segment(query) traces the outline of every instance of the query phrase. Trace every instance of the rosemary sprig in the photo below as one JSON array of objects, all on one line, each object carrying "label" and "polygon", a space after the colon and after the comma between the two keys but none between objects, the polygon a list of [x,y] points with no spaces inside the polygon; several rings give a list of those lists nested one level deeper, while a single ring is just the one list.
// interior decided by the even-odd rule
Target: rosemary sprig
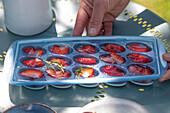
[{"label": "rosemary sprig", "polygon": [[81,74],[83,69],[81,65],[79,68],[80,69],[77,69],[74,73],[75,76],[77,73],[78,76],[78,80],[80,78],[80,74]]},{"label": "rosemary sprig", "polygon": [[43,60],[46,64],[48,69],[49,69],[49,65],[53,68],[56,73],[56,70],[54,66],[51,64],[57,64],[58,67],[56,67],[57,69],[63,72],[64,72],[64,70],[62,64],[61,65],[59,61],[49,61]]},{"label": "rosemary sprig", "polygon": [[88,69],[93,67],[88,67],[84,68],[81,66],[80,65],[79,69],[77,69],[74,73],[74,75],[78,75],[78,80],[80,78],[80,74],[81,74],[83,69]]}]

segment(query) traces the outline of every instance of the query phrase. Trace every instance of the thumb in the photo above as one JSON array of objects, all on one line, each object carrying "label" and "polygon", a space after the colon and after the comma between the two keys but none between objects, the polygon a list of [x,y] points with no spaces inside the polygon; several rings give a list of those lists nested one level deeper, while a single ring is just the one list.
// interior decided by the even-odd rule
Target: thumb
[{"label": "thumb", "polygon": [[105,0],[95,0],[93,6],[92,16],[91,16],[88,27],[88,35],[91,36],[96,36],[98,34],[101,29],[103,18],[106,11],[105,6],[106,8],[106,4]]},{"label": "thumb", "polygon": [[164,55],[162,56],[164,60],[169,61],[170,61],[170,53],[164,53],[166,54],[162,54]]},{"label": "thumb", "polygon": [[170,79],[170,70],[168,70],[165,75],[158,79],[159,82],[162,82],[166,80]]}]

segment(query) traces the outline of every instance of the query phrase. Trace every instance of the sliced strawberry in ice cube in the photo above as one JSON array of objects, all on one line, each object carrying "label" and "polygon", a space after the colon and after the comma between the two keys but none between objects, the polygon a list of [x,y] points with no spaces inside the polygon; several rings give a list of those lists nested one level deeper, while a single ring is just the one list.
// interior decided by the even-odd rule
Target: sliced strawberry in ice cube
[{"label": "sliced strawberry in ice cube", "polygon": [[124,71],[120,69],[115,66],[112,65],[109,65],[105,66],[102,70],[102,72],[108,75],[115,76],[122,76],[126,74]]},{"label": "sliced strawberry in ice cube", "polygon": [[69,53],[69,47],[65,46],[63,46],[53,45],[53,48],[50,49],[50,51],[56,54],[63,54],[64,55]]},{"label": "sliced strawberry in ice cube", "polygon": [[129,49],[134,51],[141,52],[146,52],[150,51],[150,48],[142,44],[133,44],[129,46]]},{"label": "sliced strawberry in ice cube", "polygon": [[104,56],[100,56],[100,59],[108,63],[115,64],[120,64],[125,63],[125,59],[115,53],[111,52],[110,55]]},{"label": "sliced strawberry in ice cube", "polygon": [[103,50],[107,51],[108,52],[112,52],[119,53],[125,51],[125,48],[122,46],[115,44],[109,43],[111,44],[105,44]]},{"label": "sliced strawberry in ice cube", "polygon": [[88,65],[92,65],[96,64],[97,60],[96,62],[96,59],[92,58],[81,57],[77,57],[76,59],[75,57],[75,61],[79,63]]},{"label": "sliced strawberry in ice cube", "polygon": [[28,66],[31,67],[40,67],[44,66],[44,63],[42,62],[43,61],[37,58],[33,58],[35,59],[31,59],[23,61],[23,64]]},{"label": "sliced strawberry in ice cube", "polygon": [[132,65],[128,67],[128,70],[134,73],[142,75],[152,75],[153,73],[149,68],[145,68],[137,65]]},{"label": "sliced strawberry in ice cube", "polygon": [[39,56],[43,55],[44,53],[45,52],[41,49],[35,49],[34,55]]},{"label": "sliced strawberry in ice cube", "polygon": [[96,53],[96,51],[95,47],[94,47],[91,45],[85,45],[81,47],[76,49],[78,51],[82,53],[90,53],[88,54]]},{"label": "sliced strawberry in ice cube", "polygon": [[115,64],[120,64],[125,63],[125,59],[115,53],[111,52],[110,54],[112,59],[117,63]]},{"label": "sliced strawberry in ice cube", "polygon": [[52,77],[54,78],[61,79],[68,78],[72,75],[71,74],[70,72],[66,72],[60,71],[61,70],[56,71],[52,69],[46,69],[47,74]]},{"label": "sliced strawberry in ice cube", "polygon": [[35,49],[32,47],[25,47],[23,50],[24,52],[30,55],[32,55],[39,56],[44,54],[44,51],[41,49]]},{"label": "sliced strawberry in ice cube", "polygon": [[23,50],[24,52],[30,55],[34,55],[35,49],[32,47],[25,47]]},{"label": "sliced strawberry in ice cube", "polygon": [[33,69],[27,69],[29,70],[22,71],[21,70],[20,75],[26,78],[33,79],[38,79],[43,77],[44,75],[42,71]]},{"label": "sliced strawberry in ice cube", "polygon": [[134,62],[139,63],[150,63],[149,57],[148,59],[146,56],[144,56],[136,53],[132,53],[130,54],[126,57],[129,57],[127,58]]},{"label": "sliced strawberry in ice cube", "polygon": [[100,56],[100,59],[105,62],[109,63],[114,64],[116,63],[114,59],[110,56]]},{"label": "sliced strawberry in ice cube", "polygon": [[71,64],[66,61],[66,60],[58,58],[53,58],[48,61],[53,61],[58,62],[59,65],[66,66],[70,65]]}]

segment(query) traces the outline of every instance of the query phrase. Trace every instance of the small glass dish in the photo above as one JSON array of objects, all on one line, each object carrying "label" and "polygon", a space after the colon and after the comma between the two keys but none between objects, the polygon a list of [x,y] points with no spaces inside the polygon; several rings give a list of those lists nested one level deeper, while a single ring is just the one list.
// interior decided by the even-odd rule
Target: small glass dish
[{"label": "small glass dish", "polygon": [[57,112],[48,106],[43,104],[37,103],[22,103],[24,104],[20,104],[12,107],[6,110],[4,113],[57,113]]}]

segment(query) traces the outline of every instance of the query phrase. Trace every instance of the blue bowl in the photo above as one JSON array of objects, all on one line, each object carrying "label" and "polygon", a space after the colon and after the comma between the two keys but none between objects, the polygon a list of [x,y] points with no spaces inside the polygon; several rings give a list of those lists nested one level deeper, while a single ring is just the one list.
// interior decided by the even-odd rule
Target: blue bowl
[{"label": "blue bowl", "polygon": [[55,111],[51,108],[49,106],[37,103],[23,103],[25,104],[20,104],[12,107],[5,111],[4,113],[58,113]]}]

